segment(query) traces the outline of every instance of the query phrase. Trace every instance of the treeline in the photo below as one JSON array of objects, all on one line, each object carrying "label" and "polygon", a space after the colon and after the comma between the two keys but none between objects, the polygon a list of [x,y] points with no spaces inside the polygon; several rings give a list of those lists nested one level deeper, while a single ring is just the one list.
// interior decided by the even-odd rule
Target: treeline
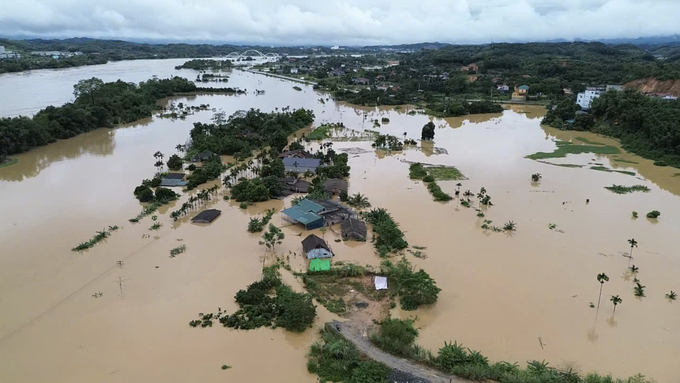
[{"label": "treeline", "polygon": [[430,113],[439,117],[456,117],[471,114],[500,113],[503,111],[503,107],[498,103],[486,100],[481,101],[474,101],[470,102],[462,101],[454,101],[428,104],[428,109]]},{"label": "treeline", "polygon": [[26,117],[0,118],[0,158],[8,155],[15,154],[62,139],[69,138],[102,127],[112,127],[117,124],[127,123],[151,116],[156,107],[157,100],[179,93],[195,91],[196,87],[192,82],[179,77],[168,79],[154,79],[136,84],[119,81],[106,83],[96,78],[81,81],[74,86],[75,101],[59,107],[50,106],[40,111],[32,118]]},{"label": "treeline", "polygon": [[272,113],[266,113],[255,108],[248,111],[239,111],[227,118],[217,117],[215,123],[207,124],[196,122],[191,132],[192,146],[189,155],[207,151],[225,155],[236,155],[243,158],[250,156],[252,150],[267,146],[275,149],[280,152],[288,143],[288,136],[294,132],[313,122],[314,118],[313,111],[304,109],[288,110]]},{"label": "treeline", "polygon": [[680,101],[672,101],[649,97],[635,91],[629,90],[623,92],[609,91],[593,101],[590,114],[577,113],[581,108],[571,100],[564,100],[551,106],[541,123],[565,130],[591,131],[620,139],[623,147],[627,150],[647,158],[655,160],[657,165],[668,165],[680,167]]},{"label": "treeline", "polygon": [[624,148],[641,156],[655,160],[657,165],[670,165],[680,168],[680,101],[670,101],[657,98],[648,97],[638,92],[630,91],[623,92],[609,92],[594,101],[592,105],[592,114],[598,122],[593,128],[596,132],[619,138]]},{"label": "treeline", "polygon": [[193,59],[195,60],[190,60],[181,65],[175,66],[175,69],[183,69],[206,70],[220,70],[232,68],[232,62],[229,60],[200,59],[199,59]]},{"label": "treeline", "polygon": [[55,59],[51,57],[35,56],[29,56],[27,53],[22,55],[22,59],[14,59],[0,60],[0,73],[8,73],[42,69],[56,69],[92,65],[106,64],[109,60],[106,56],[96,55],[86,55],[70,57],[66,57]]}]

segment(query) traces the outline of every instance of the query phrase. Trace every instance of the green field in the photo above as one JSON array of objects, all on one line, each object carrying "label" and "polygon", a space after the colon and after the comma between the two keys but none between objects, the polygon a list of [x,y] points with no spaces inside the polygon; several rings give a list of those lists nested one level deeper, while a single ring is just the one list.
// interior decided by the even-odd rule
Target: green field
[{"label": "green field", "polygon": [[455,167],[451,166],[449,167],[426,167],[428,174],[432,176],[436,180],[440,181],[457,180],[463,180],[467,178]]},{"label": "green field", "polygon": [[613,146],[606,145],[602,146],[584,145],[577,145],[569,142],[561,141],[556,142],[557,147],[554,152],[549,153],[543,152],[538,152],[524,157],[535,160],[551,158],[559,158],[566,157],[567,154],[581,154],[585,153],[606,154],[619,154],[620,150]]}]

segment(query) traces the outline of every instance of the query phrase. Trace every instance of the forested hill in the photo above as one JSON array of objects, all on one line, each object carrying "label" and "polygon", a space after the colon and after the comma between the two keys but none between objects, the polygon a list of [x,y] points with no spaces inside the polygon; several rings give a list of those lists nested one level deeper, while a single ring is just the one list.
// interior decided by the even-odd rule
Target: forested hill
[{"label": "forested hill", "polygon": [[[479,68],[476,74],[502,78],[505,83],[530,85],[530,93],[560,93],[565,86],[579,92],[584,86],[603,84],[622,84],[629,81],[645,77],[655,77],[663,80],[680,78],[680,46],[672,47],[661,47],[648,51],[634,45],[608,45],[600,43],[577,43],[541,43],[452,46],[436,50],[426,50],[404,56],[404,64],[416,67],[429,67],[435,70],[451,72],[459,71],[462,65],[476,64]],[[654,56],[656,50],[663,50],[664,54],[662,59]]]}]

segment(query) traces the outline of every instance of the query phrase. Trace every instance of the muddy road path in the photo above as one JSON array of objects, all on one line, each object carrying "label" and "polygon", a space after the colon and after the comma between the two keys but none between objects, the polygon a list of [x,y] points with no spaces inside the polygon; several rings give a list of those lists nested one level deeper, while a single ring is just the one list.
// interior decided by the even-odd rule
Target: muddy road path
[{"label": "muddy road path", "polygon": [[410,382],[424,383],[428,382],[435,383],[471,383],[471,381],[448,375],[434,369],[429,368],[396,356],[387,353],[379,349],[370,342],[367,335],[367,328],[361,323],[351,321],[345,322],[335,321],[328,323],[326,327],[340,334],[356,346],[358,350],[374,360],[383,363],[393,369],[410,374],[414,379],[404,380]]}]

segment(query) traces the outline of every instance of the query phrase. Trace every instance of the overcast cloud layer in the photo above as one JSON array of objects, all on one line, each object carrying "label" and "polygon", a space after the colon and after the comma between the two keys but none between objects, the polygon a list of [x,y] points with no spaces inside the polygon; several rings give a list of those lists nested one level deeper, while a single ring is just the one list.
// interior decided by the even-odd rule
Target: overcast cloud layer
[{"label": "overcast cloud layer", "polygon": [[203,41],[285,45],[318,44],[365,45],[411,43],[429,41],[460,43],[478,43],[494,41],[538,41],[554,39],[595,39],[641,37],[680,34],[680,0],[407,0],[120,0],[0,0],[0,35],[19,35],[51,38],[80,37],[134,39],[172,41]]}]

